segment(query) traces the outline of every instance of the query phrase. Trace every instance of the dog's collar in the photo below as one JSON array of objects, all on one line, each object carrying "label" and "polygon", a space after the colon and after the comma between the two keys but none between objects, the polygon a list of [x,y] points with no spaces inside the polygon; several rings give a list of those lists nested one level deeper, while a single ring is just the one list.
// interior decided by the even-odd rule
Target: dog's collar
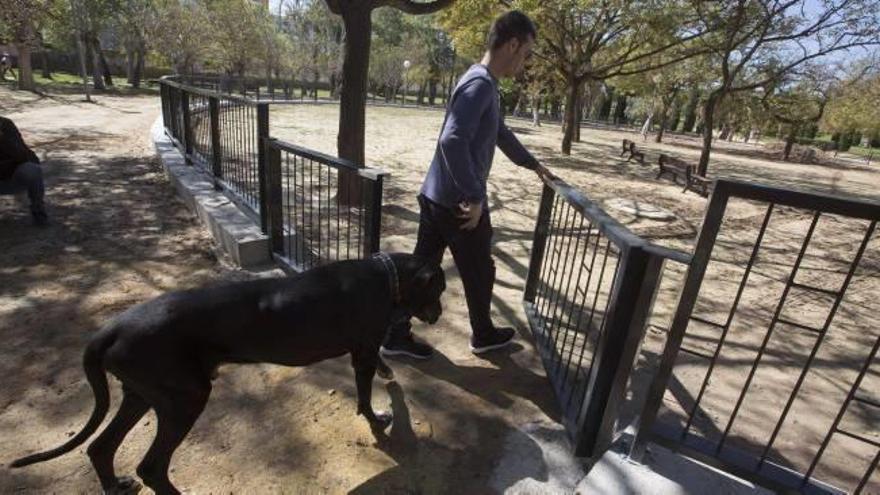
[{"label": "dog's collar", "polygon": [[389,284],[391,291],[392,301],[396,304],[400,302],[399,280],[396,267],[388,254],[382,251],[373,254],[373,258],[379,260],[383,265],[388,276]]}]

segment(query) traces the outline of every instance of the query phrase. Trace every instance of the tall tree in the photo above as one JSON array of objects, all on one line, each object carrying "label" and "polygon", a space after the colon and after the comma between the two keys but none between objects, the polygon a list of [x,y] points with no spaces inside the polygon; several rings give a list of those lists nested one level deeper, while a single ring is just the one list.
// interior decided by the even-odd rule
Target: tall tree
[{"label": "tall tree", "polygon": [[40,45],[40,41],[36,26],[39,21],[47,16],[51,6],[51,0],[8,0],[0,10],[0,39],[10,40],[15,46],[18,53],[18,88],[22,90],[35,91],[36,87],[32,66],[32,50]]},{"label": "tall tree", "polygon": [[489,18],[501,10],[512,7],[519,8],[531,16],[540,27],[534,52],[535,56],[554,68],[565,95],[562,149],[563,154],[569,154],[579,123],[577,117],[581,91],[587,85],[617,76],[649,71],[672,64],[700,53],[701,48],[692,43],[704,33],[693,28],[692,23],[678,0],[657,0],[649,6],[624,0],[515,0],[503,5],[472,0],[458,3],[444,20],[446,26],[455,35],[456,43],[475,51],[482,42]]},{"label": "tall tree", "polygon": [[725,97],[737,92],[749,91],[783,80],[785,76],[809,61],[818,60],[837,51],[880,44],[880,3],[876,0],[826,0],[819,2],[808,0],[741,0],[726,2],[706,2],[699,0],[689,0],[702,28],[713,31],[712,35],[703,38],[702,43],[711,53],[711,65],[719,68],[718,81],[708,92],[703,109],[703,145],[697,171],[702,175],[707,174],[715,123],[715,109]]},{"label": "tall tree", "polygon": [[343,67],[343,83],[341,94],[339,128],[337,142],[338,156],[361,166],[365,163],[365,115],[366,93],[372,32],[372,10],[383,7],[391,7],[413,15],[421,15],[436,12],[452,4],[454,0],[434,0],[427,3],[420,3],[409,0],[325,0],[331,12],[342,17],[345,30],[345,37]]}]

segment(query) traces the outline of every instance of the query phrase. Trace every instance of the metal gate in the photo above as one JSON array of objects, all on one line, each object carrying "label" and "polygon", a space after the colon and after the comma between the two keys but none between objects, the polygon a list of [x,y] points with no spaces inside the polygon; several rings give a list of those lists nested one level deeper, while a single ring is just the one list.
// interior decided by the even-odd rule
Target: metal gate
[{"label": "metal gate", "polygon": [[876,470],[880,461],[880,363],[876,363],[880,337],[877,308],[880,295],[877,224],[880,219],[880,204],[730,181],[716,182],[655,377],[650,387],[630,456],[640,460],[649,441],[660,443],[777,490],[810,493],[879,493],[880,476]]},{"label": "metal gate", "polygon": [[575,445],[575,455],[592,457],[602,453],[614,440],[618,407],[623,399],[633,363],[644,334],[645,322],[653,302],[664,261],[669,258],[686,263],[687,255],[651,245],[628,230],[579,192],[560,180],[545,181],[536,228],[524,298],[524,308],[539,351],[561,408],[563,422]]}]

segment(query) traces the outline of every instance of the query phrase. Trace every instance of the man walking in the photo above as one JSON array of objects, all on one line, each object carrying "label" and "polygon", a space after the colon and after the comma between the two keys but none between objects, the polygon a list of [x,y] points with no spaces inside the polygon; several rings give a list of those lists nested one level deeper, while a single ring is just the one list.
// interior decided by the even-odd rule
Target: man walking
[{"label": "man walking", "polygon": [[[515,329],[495,327],[490,318],[490,307],[496,269],[491,256],[492,229],[487,202],[486,186],[496,145],[516,164],[542,175],[553,177],[523,146],[503,122],[498,91],[498,78],[514,76],[521,72],[535,40],[536,29],[532,21],[522,12],[512,11],[497,17],[488,34],[487,50],[480,64],[474,64],[459,81],[452,94],[434,156],[419,196],[420,220],[415,254],[431,258],[439,263],[449,246],[463,283],[472,331],[471,350],[477,354],[506,346],[514,339]],[[433,350],[429,345],[413,340],[408,315],[394,323],[381,349],[382,355],[404,355],[424,359],[432,356]]]},{"label": "man walking", "polygon": [[24,142],[18,129],[9,118],[0,117],[0,194],[13,194],[23,191],[28,192],[33,223],[39,226],[47,226],[48,220],[43,201],[44,195],[44,183],[38,157]]}]

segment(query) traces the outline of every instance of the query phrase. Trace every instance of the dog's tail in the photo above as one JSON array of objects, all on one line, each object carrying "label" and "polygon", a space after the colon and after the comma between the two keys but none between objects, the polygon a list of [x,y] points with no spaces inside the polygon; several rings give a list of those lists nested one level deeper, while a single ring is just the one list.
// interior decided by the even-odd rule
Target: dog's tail
[{"label": "dog's tail", "polygon": [[13,468],[21,467],[55,458],[72,450],[87,440],[99,427],[106,415],[109,407],[109,393],[107,377],[102,363],[104,354],[116,339],[113,332],[106,332],[89,343],[84,353],[83,364],[87,379],[93,391],[95,402],[95,406],[90,418],[81,431],[64,444],[52,450],[35,454],[13,461],[9,466]]}]

